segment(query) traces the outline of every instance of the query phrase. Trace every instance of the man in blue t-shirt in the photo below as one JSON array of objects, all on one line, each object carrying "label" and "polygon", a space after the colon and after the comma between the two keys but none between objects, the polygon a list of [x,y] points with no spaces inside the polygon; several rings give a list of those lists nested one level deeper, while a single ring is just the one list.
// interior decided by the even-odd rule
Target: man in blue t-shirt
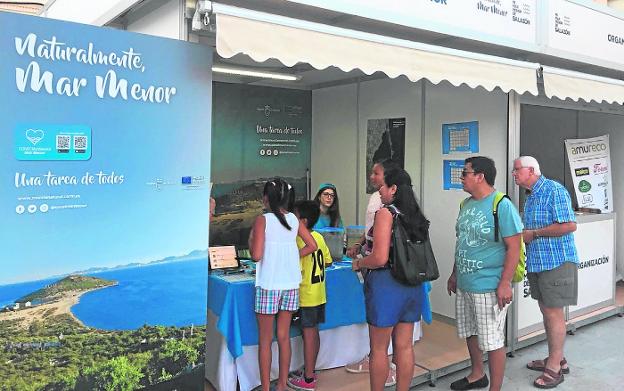
[{"label": "man in blue t-shirt", "polygon": [[[462,177],[463,190],[471,195],[462,203],[456,224],[456,241],[455,264],[447,285],[448,294],[456,293],[456,319],[459,338],[465,338],[471,359],[471,374],[450,384],[452,390],[466,390],[490,386],[491,391],[501,390],[503,380],[506,354],[504,346],[505,338],[504,331],[507,307],[512,301],[513,293],[511,284],[519,259],[523,226],[522,221],[515,207],[508,198],[503,198],[497,206],[498,222],[498,238],[495,237],[495,227],[493,209],[496,192],[494,186],[496,170],[493,160],[486,157],[479,156],[466,159]],[[483,369],[483,351],[488,351],[491,384]]]}]

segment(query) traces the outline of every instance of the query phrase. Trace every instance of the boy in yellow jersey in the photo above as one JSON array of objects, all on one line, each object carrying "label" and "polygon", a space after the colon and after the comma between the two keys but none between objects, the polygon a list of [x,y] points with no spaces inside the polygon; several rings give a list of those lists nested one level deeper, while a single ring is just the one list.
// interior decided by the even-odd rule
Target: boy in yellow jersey
[{"label": "boy in yellow jersey", "polygon": [[[313,201],[298,201],[294,207],[294,213],[307,228],[315,240],[318,248],[315,252],[300,259],[302,278],[299,289],[300,301],[300,319],[303,332],[304,352],[304,370],[290,377],[288,381],[289,386],[299,390],[314,390],[316,386],[316,376],[314,372],[316,361],[320,346],[320,341],[318,325],[325,322],[325,305],[326,301],[325,280],[325,266],[330,265],[332,261],[329,249],[321,235],[311,229],[319,219],[320,210],[318,204]],[[297,244],[300,249],[304,244],[301,238],[297,236]]]}]

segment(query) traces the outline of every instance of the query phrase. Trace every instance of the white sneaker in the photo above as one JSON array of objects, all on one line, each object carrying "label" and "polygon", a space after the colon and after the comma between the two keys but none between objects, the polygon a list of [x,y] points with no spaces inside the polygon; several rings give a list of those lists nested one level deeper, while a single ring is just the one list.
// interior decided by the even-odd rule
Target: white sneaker
[{"label": "white sneaker", "polygon": [[396,364],[395,364],[391,362],[390,364],[389,373],[385,383],[385,387],[389,387],[395,385],[397,381],[396,376],[397,378],[396,369]]},{"label": "white sneaker", "polygon": [[367,353],[360,361],[353,363],[348,364],[344,367],[347,372],[354,373],[368,373],[369,371],[369,356]]}]

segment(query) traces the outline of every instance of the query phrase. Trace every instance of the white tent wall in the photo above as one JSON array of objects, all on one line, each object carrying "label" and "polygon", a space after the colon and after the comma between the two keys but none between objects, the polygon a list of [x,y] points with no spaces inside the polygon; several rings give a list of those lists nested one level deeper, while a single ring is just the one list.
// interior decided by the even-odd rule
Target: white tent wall
[{"label": "white tent wall", "polygon": [[[341,212],[346,225],[355,222],[355,203],[350,204],[347,200],[356,200],[355,180],[359,181],[359,222],[363,224],[368,197],[365,193],[365,179],[366,123],[368,119],[381,118],[406,118],[406,168],[412,177],[416,194],[420,194],[420,174],[425,175],[422,201],[426,215],[432,222],[431,235],[441,274],[440,279],[434,283],[431,298],[433,311],[448,318],[454,318],[454,299],[446,294],[446,280],[451,272],[454,259],[454,226],[460,201],[467,196],[463,191],[444,191],[442,181],[443,159],[463,159],[471,155],[466,154],[442,155],[441,135],[443,123],[479,121],[480,155],[486,155],[494,159],[498,168],[496,184],[500,190],[505,191],[507,178],[507,95],[499,90],[488,92],[480,88],[454,87],[447,83],[435,86],[426,81],[424,108],[425,156],[421,158],[421,131],[423,127],[422,96],[422,82],[413,83],[401,78],[361,82],[358,93],[356,84],[313,90],[312,177],[313,193],[321,182],[331,181],[337,185],[341,201]],[[357,120],[359,107],[359,140],[360,164],[356,169]]]},{"label": "white tent wall", "polygon": [[136,11],[128,13],[126,29],[128,31],[175,39],[180,39],[181,22],[180,15],[180,0],[169,0],[167,1],[159,1],[154,3],[155,7],[149,7],[141,8]]},{"label": "white tent wall", "polygon": [[95,1],[75,0],[48,0],[44,9],[43,16],[51,18],[100,26],[106,25],[125,12],[139,3],[142,0],[99,0]]},{"label": "white tent wall", "polygon": [[345,85],[314,90],[312,94],[312,109],[311,166],[312,183],[311,197],[314,197],[320,184],[326,182],[334,183],[337,187],[340,204],[341,215],[344,223],[348,225],[355,224],[356,218],[355,201],[357,197],[356,189],[356,181],[357,123],[357,86],[353,84]]},{"label": "white tent wall", "polygon": [[507,175],[507,103],[508,99],[506,94],[499,90],[488,92],[482,88],[454,87],[447,83],[435,86],[427,82],[425,102],[425,137],[426,143],[424,163],[424,209],[427,216],[432,222],[430,232],[440,271],[440,279],[434,283],[430,297],[433,311],[448,318],[455,318],[454,298],[448,296],[446,290],[446,281],[452,270],[454,261],[455,225],[460,201],[468,194],[459,190],[443,191],[443,159],[465,159],[470,154],[461,154],[443,155],[441,139],[442,125],[446,123],[473,121],[479,121],[479,154],[494,159],[498,172],[495,184],[500,191],[506,191]]}]

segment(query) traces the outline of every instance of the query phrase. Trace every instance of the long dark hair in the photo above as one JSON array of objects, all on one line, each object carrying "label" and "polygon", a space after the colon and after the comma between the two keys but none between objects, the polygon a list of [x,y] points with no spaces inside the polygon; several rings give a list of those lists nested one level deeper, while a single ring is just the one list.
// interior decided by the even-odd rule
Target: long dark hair
[{"label": "long dark hair", "polygon": [[263,196],[266,196],[268,201],[270,210],[277,218],[282,225],[289,230],[292,229],[286,220],[284,215],[280,210],[288,208],[288,202],[290,198],[290,191],[293,187],[281,178],[276,177],[272,180],[265,183],[263,191]]},{"label": "long dark hair", "polygon": [[335,186],[331,184],[326,184],[321,186],[316,195],[314,200],[318,205],[320,209],[321,202],[321,195],[325,190],[329,189],[333,190],[335,197],[334,197],[332,205],[328,208],[327,213],[330,218],[330,227],[339,227],[341,219],[339,208],[339,202],[337,190]]},{"label": "long dark hair", "polygon": [[397,189],[393,200],[393,204],[399,210],[401,214],[400,218],[411,239],[414,240],[425,240],[428,236],[429,221],[426,218],[416,200],[412,187],[411,177],[405,170],[394,164],[388,164],[384,169],[384,181],[386,186],[390,187],[396,185]]}]

